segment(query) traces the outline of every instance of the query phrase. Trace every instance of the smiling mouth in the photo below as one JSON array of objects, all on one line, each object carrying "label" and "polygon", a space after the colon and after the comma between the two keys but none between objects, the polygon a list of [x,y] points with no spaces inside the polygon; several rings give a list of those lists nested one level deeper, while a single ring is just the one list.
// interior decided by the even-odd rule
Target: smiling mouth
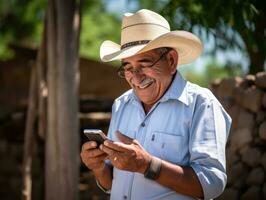
[{"label": "smiling mouth", "polygon": [[155,80],[151,78],[147,78],[143,80],[140,84],[141,85],[136,86],[135,84],[135,87],[137,87],[141,89],[144,89],[150,86]]}]

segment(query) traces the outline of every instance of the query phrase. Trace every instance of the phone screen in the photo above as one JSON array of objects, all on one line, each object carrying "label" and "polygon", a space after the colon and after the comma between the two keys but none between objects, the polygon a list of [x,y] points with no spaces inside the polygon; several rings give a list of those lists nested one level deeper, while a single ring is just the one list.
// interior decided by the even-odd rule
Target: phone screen
[{"label": "phone screen", "polygon": [[100,144],[104,144],[103,143],[107,138],[106,136],[101,130],[97,129],[86,129],[83,131],[85,136],[87,137],[89,141],[95,141],[99,147]]}]

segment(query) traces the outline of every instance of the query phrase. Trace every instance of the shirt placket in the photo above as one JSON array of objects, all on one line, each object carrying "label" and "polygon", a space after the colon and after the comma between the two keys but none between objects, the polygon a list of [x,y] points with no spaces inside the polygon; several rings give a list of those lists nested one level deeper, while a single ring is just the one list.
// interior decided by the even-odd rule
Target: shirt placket
[{"label": "shirt placket", "polygon": [[[139,126],[136,136],[136,138],[143,147],[144,142],[145,143],[146,136],[145,132],[146,133],[149,127],[149,120],[152,113],[156,108],[159,104],[161,102],[157,102],[159,103],[155,104],[147,115],[144,114],[144,111],[142,106],[140,103],[139,106],[140,112],[143,112],[143,119]],[[124,194],[124,199],[131,199],[131,195],[133,191],[133,185],[135,174],[136,173],[133,173],[131,179],[131,183],[129,188],[129,192],[127,196],[125,195]]]}]

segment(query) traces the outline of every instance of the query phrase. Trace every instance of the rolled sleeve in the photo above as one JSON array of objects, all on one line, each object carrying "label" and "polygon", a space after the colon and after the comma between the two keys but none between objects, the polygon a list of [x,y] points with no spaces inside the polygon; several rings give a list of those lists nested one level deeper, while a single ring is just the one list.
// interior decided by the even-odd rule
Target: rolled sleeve
[{"label": "rolled sleeve", "polygon": [[226,173],[221,170],[218,169],[213,167],[206,167],[201,165],[195,164],[191,164],[191,168],[192,167],[200,182],[203,190],[204,195],[204,199],[209,200],[207,199],[212,199],[218,197],[224,190],[227,180],[227,178]]},{"label": "rolled sleeve", "polygon": [[225,148],[228,135],[231,123],[231,119],[221,106],[217,101],[212,101],[208,102],[201,102],[194,114],[192,122],[191,129],[189,147],[190,155],[191,153],[190,164],[195,172],[201,184],[204,194],[204,199],[212,199],[218,197],[223,191],[225,187],[227,180],[226,169]]}]

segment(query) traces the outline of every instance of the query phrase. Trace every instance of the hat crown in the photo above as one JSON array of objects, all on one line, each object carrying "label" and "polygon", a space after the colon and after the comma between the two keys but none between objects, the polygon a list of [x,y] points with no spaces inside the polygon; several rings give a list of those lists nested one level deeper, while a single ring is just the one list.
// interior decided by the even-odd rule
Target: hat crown
[{"label": "hat crown", "polygon": [[180,30],[170,31],[170,27],[169,24],[164,17],[152,11],[145,9],[143,9],[135,13],[126,13],[122,19],[121,42],[120,44],[114,42],[109,40],[103,42],[100,48],[100,55],[101,59],[105,62],[116,60],[120,60],[126,58],[161,47],[168,47],[172,48],[177,51],[179,64],[186,64],[190,63],[198,57],[201,53],[203,49],[202,43],[198,37],[193,34],[189,32]]},{"label": "hat crown", "polygon": [[122,29],[123,29],[130,26],[141,24],[156,24],[164,27],[170,31],[170,27],[168,22],[165,18],[158,14],[150,10],[144,9],[142,9],[140,10],[134,14],[132,13],[125,13],[122,22]]},{"label": "hat crown", "polygon": [[122,22],[121,43],[121,45],[123,45],[137,41],[146,41],[153,40],[158,37],[166,33],[170,32],[170,28],[169,24],[165,18],[164,18],[160,15],[152,11],[146,9],[142,9],[137,12],[133,14],[134,13],[125,13]]}]

